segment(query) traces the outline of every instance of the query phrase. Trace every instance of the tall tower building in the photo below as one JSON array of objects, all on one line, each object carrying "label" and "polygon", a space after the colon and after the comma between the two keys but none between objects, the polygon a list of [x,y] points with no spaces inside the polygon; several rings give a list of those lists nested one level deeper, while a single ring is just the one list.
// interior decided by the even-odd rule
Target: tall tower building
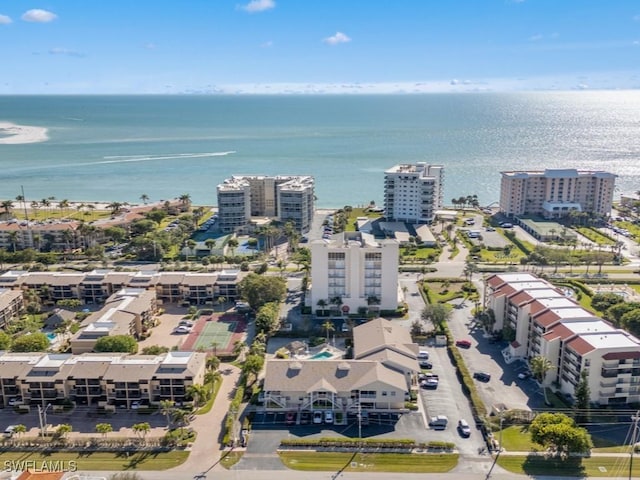
[{"label": "tall tower building", "polygon": [[399,221],[417,224],[429,224],[433,222],[436,211],[443,207],[444,165],[429,165],[423,162],[419,162],[415,164],[403,164],[397,165],[385,171],[384,196],[386,218],[390,221]]}]

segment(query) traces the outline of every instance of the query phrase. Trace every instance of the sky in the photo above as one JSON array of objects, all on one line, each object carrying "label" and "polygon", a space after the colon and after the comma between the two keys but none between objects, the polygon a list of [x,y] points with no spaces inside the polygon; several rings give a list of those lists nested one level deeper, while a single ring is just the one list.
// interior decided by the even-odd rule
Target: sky
[{"label": "sky", "polygon": [[619,89],[640,88],[640,2],[636,0],[187,0],[0,0],[0,94],[277,93],[386,93],[595,89]]}]

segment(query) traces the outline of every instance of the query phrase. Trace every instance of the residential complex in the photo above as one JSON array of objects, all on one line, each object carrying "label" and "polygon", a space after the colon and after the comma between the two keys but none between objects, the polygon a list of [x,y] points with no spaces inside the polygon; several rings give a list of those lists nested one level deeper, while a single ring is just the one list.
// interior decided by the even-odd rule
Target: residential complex
[{"label": "residential complex", "polygon": [[385,215],[388,221],[396,221],[416,224],[425,223],[429,224],[433,222],[436,210],[441,209],[443,205],[444,173],[444,165],[429,165],[423,162],[419,162],[415,164],[399,164],[385,171],[384,190],[384,199]]},{"label": "residential complex", "polygon": [[548,372],[544,381],[545,385],[557,384],[562,392],[573,395],[582,371],[586,371],[591,394],[591,401],[603,405],[636,403],[640,401],[640,340],[585,310],[564,291],[533,275],[526,273],[504,273],[490,276],[486,281],[487,307],[493,310],[496,322],[494,330],[513,331],[515,338],[503,353],[508,362],[514,359],[530,359],[536,356],[543,356],[552,362],[552,369]]},{"label": "residential complex", "polygon": [[5,288],[0,288],[0,328],[5,328],[11,321],[19,318],[24,309],[24,303],[22,291],[13,290]]},{"label": "residential complex", "polygon": [[353,328],[354,350],[355,356],[353,360],[335,359],[275,359],[267,361],[264,383],[265,400],[264,408],[269,411],[296,411],[331,410],[335,415],[336,423],[346,423],[348,415],[363,411],[382,412],[403,411],[411,389],[416,388],[415,374],[420,370],[417,361],[418,345],[413,343],[407,329],[382,318],[378,318]]},{"label": "residential complex", "polygon": [[189,399],[188,389],[191,385],[203,384],[206,367],[206,354],[195,352],[170,352],[156,356],[148,355],[129,355],[115,353],[74,355],[66,354],[18,353],[0,353],[0,404],[7,406],[9,402],[28,405],[60,404],[65,399],[79,405],[93,405],[107,409],[131,408],[134,403],[141,405],[157,405],[165,399],[181,404]]},{"label": "residential complex", "polygon": [[323,303],[342,309],[339,314],[357,311],[362,308],[366,310],[395,310],[399,304],[398,279],[399,245],[396,240],[376,240],[373,235],[360,232],[343,232],[334,235],[330,238],[311,242],[311,305],[314,309]]},{"label": "residential complex", "polygon": [[299,233],[305,233],[309,231],[313,219],[314,209],[314,179],[310,176],[271,176],[235,175],[217,186],[217,198],[220,229],[224,232],[232,232],[245,233],[251,230],[252,219],[258,217],[267,217],[284,223],[291,222]]},{"label": "residential complex", "polygon": [[559,218],[567,216],[572,211],[583,212],[605,216],[610,214],[612,206],[616,175],[602,171],[591,171],[571,169],[548,169],[536,171],[501,171],[500,211],[510,217],[526,215],[539,216],[546,218]]},{"label": "residential complex", "polygon": [[98,269],[90,272],[78,273],[44,272],[8,271],[0,275],[0,289],[30,289],[38,292],[43,303],[52,304],[61,299],[78,299],[87,304],[100,304],[124,288],[153,290],[159,302],[188,302],[192,304],[204,304],[213,302],[216,298],[221,297],[231,301],[237,298],[237,283],[248,273],[235,270],[207,273],[142,271],[126,272],[104,269]]}]

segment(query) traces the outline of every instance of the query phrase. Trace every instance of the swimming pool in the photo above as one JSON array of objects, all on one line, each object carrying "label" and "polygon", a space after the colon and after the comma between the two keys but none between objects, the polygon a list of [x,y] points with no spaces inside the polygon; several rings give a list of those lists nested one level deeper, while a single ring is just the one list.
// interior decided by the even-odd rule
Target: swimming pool
[{"label": "swimming pool", "polygon": [[57,338],[57,334],[52,332],[48,333],[46,335],[50,342],[52,342],[56,340]]},{"label": "swimming pool", "polygon": [[332,358],[334,356],[332,352],[327,351],[323,351],[316,354],[309,358],[311,360],[315,360]]}]

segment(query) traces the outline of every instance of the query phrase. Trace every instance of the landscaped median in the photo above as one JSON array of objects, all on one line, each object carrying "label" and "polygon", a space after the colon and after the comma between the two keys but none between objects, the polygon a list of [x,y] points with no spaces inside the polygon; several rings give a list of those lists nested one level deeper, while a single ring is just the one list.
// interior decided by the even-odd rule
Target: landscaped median
[{"label": "landscaped median", "polygon": [[454,444],[443,442],[418,443],[410,439],[381,439],[318,438],[309,440],[301,439],[283,440],[278,453],[284,465],[291,469],[307,471],[365,471],[427,473],[438,473],[450,471],[457,465],[459,455],[453,452]]}]

